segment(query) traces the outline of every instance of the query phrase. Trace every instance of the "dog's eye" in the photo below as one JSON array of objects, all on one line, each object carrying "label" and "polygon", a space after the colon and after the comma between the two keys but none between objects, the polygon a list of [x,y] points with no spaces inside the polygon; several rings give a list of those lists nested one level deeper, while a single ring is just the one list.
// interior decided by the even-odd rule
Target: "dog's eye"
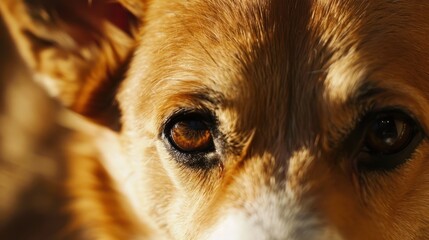
[{"label": "dog's eye", "polygon": [[163,133],[166,145],[172,157],[179,163],[185,166],[193,169],[208,170],[217,165],[220,161],[218,152],[215,147],[215,142],[219,142],[216,117],[208,111],[201,111],[199,112],[180,112],[171,117],[164,126]]},{"label": "dog's eye", "polygon": [[210,121],[210,118],[202,114],[194,113],[186,113],[173,118],[167,126],[165,130],[165,133],[172,147],[180,152],[193,154],[200,153],[209,152],[213,150],[214,146]]},{"label": "dog's eye", "polygon": [[207,124],[202,121],[191,119],[179,121],[173,125],[170,131],[170,139],[174,146],[179,150],[183,152],[205,152],[211,149],[213,145],[213,142],[211,132]]},{"label": "dog's eye", "polygon": [[373,114],[364,121],[365,134],[363,140],[363,152],[365,153],[366,157],[361,158],[359,163],[361,167],[373,169],[381,169],[388,170],[394,168],[407,160],[413,152],[422,138],[422,134],[416,123],[412,118],[400,111],[386,111]]},{"label": "dog's eye", "polygon": [[383,113],[378,115],[370,124],[366,134],[365,143],[367,148],[372,152],[377,153],[388,154],[392,154],[400,151],[404,149],[409,144],[413,137],[414,133],[414,123],[407,119],[402,116],[395,115],[391,114],[387,114]]}]

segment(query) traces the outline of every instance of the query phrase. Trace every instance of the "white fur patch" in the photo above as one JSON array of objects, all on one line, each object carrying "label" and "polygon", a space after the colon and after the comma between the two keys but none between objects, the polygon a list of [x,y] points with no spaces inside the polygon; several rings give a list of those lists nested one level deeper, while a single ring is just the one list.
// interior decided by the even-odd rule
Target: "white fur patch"
[{"label": "white fur patch", "polygon": [[264,233],[258,228],[253,225],[247,218],[243,213],[237,212],[238,213],[233,213],[227,216],[223,221],[216,226],[214,231],[208,238],[208,240],[217,240],[221,239],[226,240],[233,240],[242,239],[255,240],[264,239]]},{"label": "white fur patch", "polygon": [[226,216],[220,220],[206,239],[211,240],[236,240],[240,239],[253,240],[281,240],[285,239],[292,240],[316,239],[325,240],[338,240],[342,239],[339,234],[322,220],[317,217],[315,213],[308,210],[305,206],[307,204],[296,203],[291,197],[287,197],[286,194],[279,195],[275,194],[267,194],[257,199],[249,206],[245,206],[245,209],[234,209]]}]

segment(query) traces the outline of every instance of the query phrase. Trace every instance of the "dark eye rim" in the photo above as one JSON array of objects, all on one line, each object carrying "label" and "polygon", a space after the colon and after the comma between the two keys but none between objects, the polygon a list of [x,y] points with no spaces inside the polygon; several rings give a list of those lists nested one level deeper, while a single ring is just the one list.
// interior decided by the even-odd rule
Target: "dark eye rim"
[{"label": "dark eye rim", "polygon": [[[218,128],[217,130],[218,123],[217,119],[211,111],[203,110],[185,109],[181,109],[171,114],[162,125],[161,137],[167,149],[176,161],[190,168],[197,169],[209,169],[218,164],[219,157],[216,151],[216,146],[215,142],[219,135]],[[210,131],[212,139],[212,143],[208,149],[204,151],[181,151],[174,142],[171,137],[171,130],[174,125],[180,121],[193,120],[196,119],[204,123]]]},{"label": "dark eye rim", "polygon": [[[366,171],[390,171],[395,169],[407,162],[425,137],[426,136],[419,122],[406,110],[399,108],[384,108],[379,110],[368,112],[359,125],[361,132],[359,147],[359,153],[356,161],[358,169]],[[402,150],[392,153],[375,152],[364,150],[365,140],[370,124],[381,115],[395,115],[401,117],[405,121],[412,125],[411,134],[412,138]]]}]

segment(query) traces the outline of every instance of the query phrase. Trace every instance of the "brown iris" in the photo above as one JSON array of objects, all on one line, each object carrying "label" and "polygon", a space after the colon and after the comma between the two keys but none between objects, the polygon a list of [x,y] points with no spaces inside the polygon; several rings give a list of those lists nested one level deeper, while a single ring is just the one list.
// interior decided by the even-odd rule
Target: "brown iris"
[{"label": "brown iris", "polygon": [[213,141],[211,132],[208,126],[203,121],[195,120],[183,120],[174,124],[171,129],[170,134],[171,141],[175,145],[178,150],[185,152],[203,152],[210,151],[213,147]]},{"label": "brown iris", "polygon": [[414,137],[414,130],[413,125],[411,121],[397,114],[387,114],[379,114],[371,123],[367,132],[366,137],[366,145],[371,152],[386,154],[391,154],[399,152],[406,148]]}]

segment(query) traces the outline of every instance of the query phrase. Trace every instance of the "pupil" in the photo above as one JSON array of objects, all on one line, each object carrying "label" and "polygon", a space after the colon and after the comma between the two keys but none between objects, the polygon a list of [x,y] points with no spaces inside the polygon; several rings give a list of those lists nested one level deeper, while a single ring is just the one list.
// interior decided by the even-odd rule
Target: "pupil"
[{"label": "pupil", "polygon": [[385,119],[380,119],[375,125],[373,129],[378,138],[388,145],[393,145],[395,142],[398,136],[397,127],[394,119],[388,118],[383,118]]},{"label": "pupil", "polygon": [[193,120],[186,122],[188,128],[195,131],[202,131],[207,130],[207,127],[200,121],[191,121]]}]

